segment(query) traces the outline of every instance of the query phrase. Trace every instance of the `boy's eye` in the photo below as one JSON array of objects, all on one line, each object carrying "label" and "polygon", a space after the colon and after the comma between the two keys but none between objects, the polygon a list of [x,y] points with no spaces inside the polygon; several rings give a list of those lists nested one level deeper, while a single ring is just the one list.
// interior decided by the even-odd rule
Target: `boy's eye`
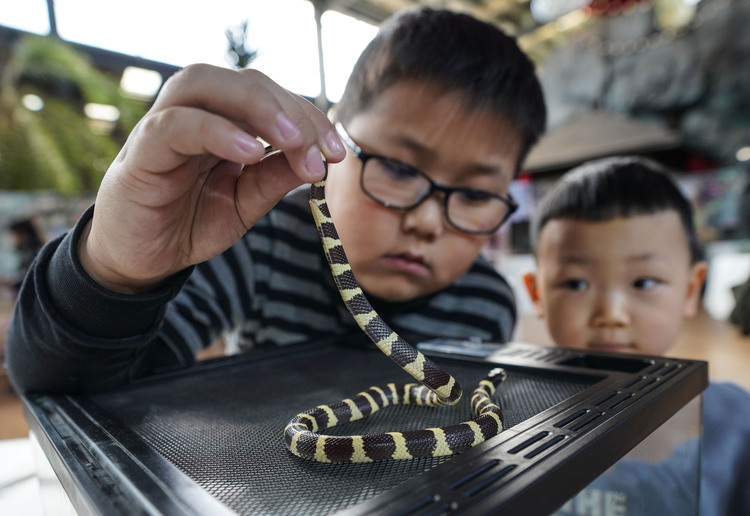
[{"label": "boy's eye", "polygon": [[643,290],[649,290],[654,288],[660,283],[657,279],[649,277],[645,277],[643,278],[639,278],[634,281],[633,285],[636,289]]},{"label": "boy's eye", "polygon": [[417,171],[411,168],[406,167],[401,164],[383,160],[377,160],[381,168],[382,172],[388,175],[389,179],[399,181],[409,181],[419,177],[421,177]]},{"label": "boy's eye", "polygon": [[454,195],[459,195],[463,204],[482,204],[496,199],[491,193],[483,190],[469,189],[459,189],[461,190],[456,190]]},{"label": "boy's eye", "polygon": [[582,291],[588,288],[588,284],[585,280],[579,279],[569,279],[561,283],[561,285],[564,289],[576,291]]},{"label": "boy's eye", "polygon": [[472,201],[485,201],[488,199],[492,198],[492,195],[488,192],[482,190],[470,189],[462,189],[457,191],[457,193],[467,200]]}]

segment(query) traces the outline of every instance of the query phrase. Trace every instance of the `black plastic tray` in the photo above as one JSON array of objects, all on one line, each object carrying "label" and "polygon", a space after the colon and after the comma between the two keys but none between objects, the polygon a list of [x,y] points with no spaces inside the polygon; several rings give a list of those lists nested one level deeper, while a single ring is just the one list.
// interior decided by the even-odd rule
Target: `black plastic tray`
[{"label": "black plastic tray", "polygon": [[[706,362],[653,357],[592,353],[517,343],[502,345],[442,342],[422,345],[424,351],[457,377],[467,395],[494,365],[503,365],[509,374],[495,396],[503,409],[504,432],[459,456],[362,464],[322,464],[293,457],[284,446],[281,433],[287,421],[302,410],[357,394],[368,386],[410,379],[377,350],[324,343],[305,344],[208,362],[198,367],[148,378],[124,389],[93,396],[35,396],[24,399],[27,418],[75,507],[83,514],[359,514],[418,515],[450,513],[547,515],[557,509],[699,394],[708,385]],[[439,426],[470,419],[469,394],[457,407],[398,406],[379,411],[368,419],[332,429],[331,433],[353,434]]]}]

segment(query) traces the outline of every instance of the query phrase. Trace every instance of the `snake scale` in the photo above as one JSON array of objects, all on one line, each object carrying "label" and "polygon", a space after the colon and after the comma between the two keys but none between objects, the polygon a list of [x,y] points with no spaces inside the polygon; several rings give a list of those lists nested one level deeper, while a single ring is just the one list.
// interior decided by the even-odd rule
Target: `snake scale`
[{"label": "snake scale", "polygon": [[319,430],[363,418],[388,405],[413,404],[432,406],[452,405],[458,402],[462,394],[460,386],[455,379],[392,330],[372,307],[354,277],[326,203],[325,178],[310,187],[310,206],[335,283],[346,306],[360,327],[381,351],[420,383],[399,384],[391,383],[381,387],[374,386],[356,396],[326,405],[321,405],[296,415],[284,428],[284,439],[289,450],[297,456],[322,462],[369,462],[378,460],[444,456],[464,451],[496,435],[502,430],[501,409],[491,400],[497,384],[506,378],[505,371],[500,368],[493,369],[487,377],[480,381],[472,396],[471,405],[475,415],[474,419],[445,427],[364,435],[335,436],[319,434]]}]

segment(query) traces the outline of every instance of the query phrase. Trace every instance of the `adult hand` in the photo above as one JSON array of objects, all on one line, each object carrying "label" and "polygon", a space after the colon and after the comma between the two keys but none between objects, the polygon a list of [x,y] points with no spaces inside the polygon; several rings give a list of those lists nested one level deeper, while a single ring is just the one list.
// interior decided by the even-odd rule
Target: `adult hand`
[{"label": "adult hand", "polygon": [[[174,273],[220,254],[234,243],[285,195],[300,184],[320,180],[325,174],[321,151],[330,162],[344,159],[345,150],[326,116],[306,100],[290,93],[259,72],[251,70],[238,71],[204,65],[193,65],[181,71],[167,81],[152,108],[137,125],[104,177],[97,196],[93,219],[82,235],[78,250],[82,265],[92,278],[109,289],[124,293],[135,293],[149,290]],[[264,158],[264,145],[255,137],[260,137],[282,152]]]}]

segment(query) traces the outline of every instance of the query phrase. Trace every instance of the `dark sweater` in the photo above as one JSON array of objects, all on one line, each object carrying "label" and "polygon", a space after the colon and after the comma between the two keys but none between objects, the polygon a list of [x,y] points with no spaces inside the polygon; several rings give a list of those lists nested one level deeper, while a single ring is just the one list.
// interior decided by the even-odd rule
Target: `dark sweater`
[{"label": "dark sweater", "polygon": [[[196,354],[222,336],[231,351],[244,351],[257,346],[283,345],[357,332],[356,324],[342,302],[332,280],[307,203],[309,189],[303,187],[286,197],[236,244],[220,256],[175,275],[158,291],[132,296],[112,292],[96,284],[81,267],[76,252],[78,237],[95,209],[91,207],[70,233],[47,244],[38,256],[23,284],[8,337],[7,356],[10,377],[18,392],[69,392],[96,391],[120,386],[135,378],[166,368],[193,365]],[[390,325],[407,339],[476,337],[501,343],[510,339],[517,318],[510,285],[481,257],[464,277],[445,290],[428,297],[405,303],[389,303],[371,299],[373,304]]]}]

